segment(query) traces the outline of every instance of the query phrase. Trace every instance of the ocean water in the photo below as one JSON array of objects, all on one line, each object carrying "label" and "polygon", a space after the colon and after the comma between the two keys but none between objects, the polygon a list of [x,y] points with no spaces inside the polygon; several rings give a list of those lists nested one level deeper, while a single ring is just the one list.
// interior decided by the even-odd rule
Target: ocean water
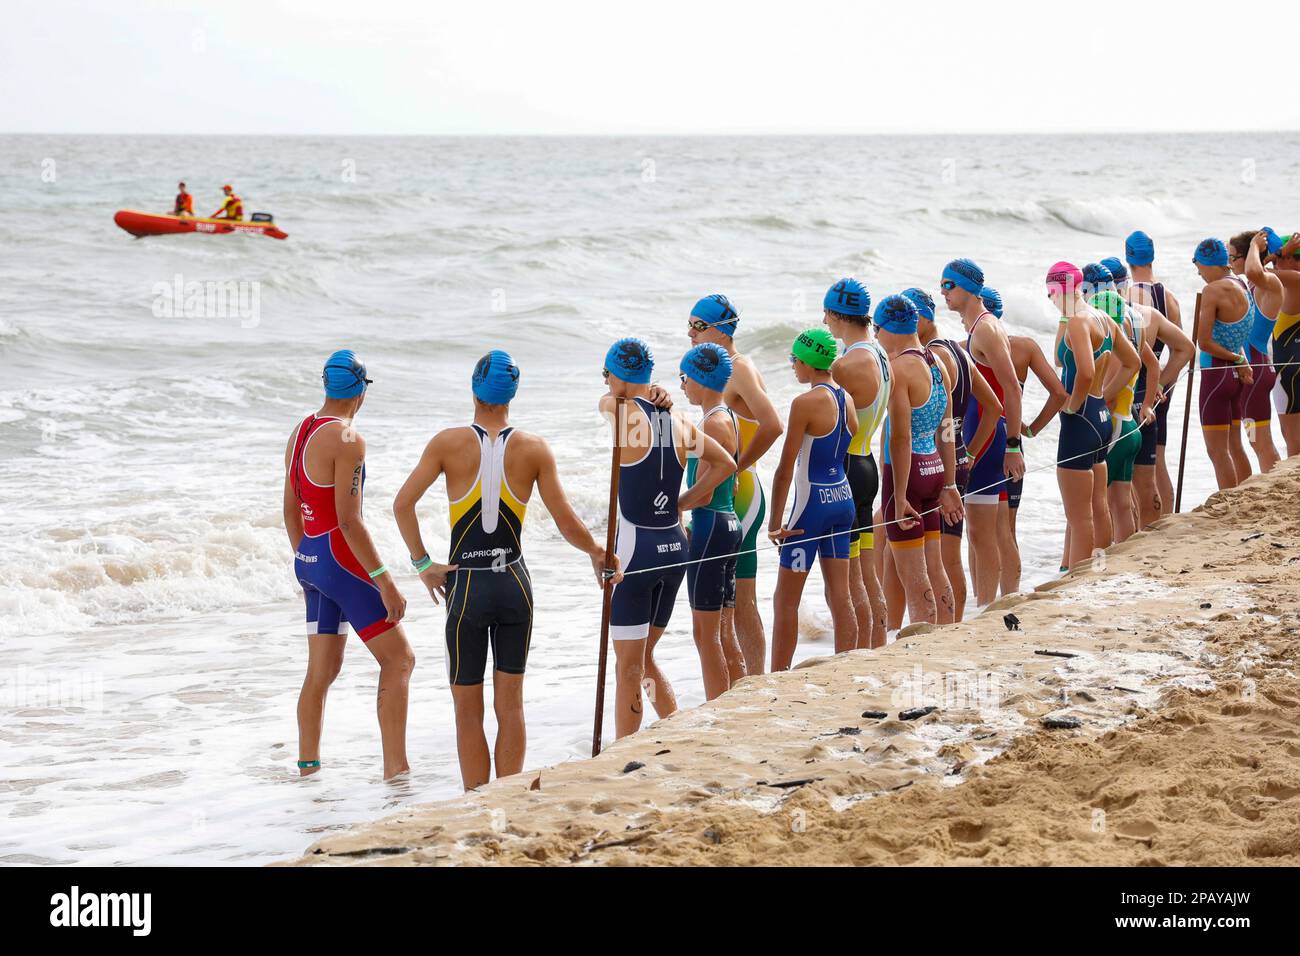
[{"label": "ocean water", "polygon": [[[569,495],[588,524],[603,533],[609,436],[595,413],[604,349],[622,333],[647,337],[674,389],[690,305],[703,293],[725,291],[743,312],[737,346],[755,356],[782,411],[797,392],[786,358],[793,335],[820,320],[821,293],[842,274],[858,275],[878,298],[913,284],[935,289],[943,262],[963,254],[976,259],[1007,302],[1007,326],[1050,345],[1056,324],[1040,285],[1046,266],[1061,257],[1081,263],[1121,252],[1123,235],[1139,227],[1156,237],[1159,273],[1189,310],[1199,283],[1189,257],[1197,240],[1270,223],[1285,231],[1300,221],[1300,135],[822,138],[332,138],[0,137],[0,363],[0,504],[7,524],[0,556],[0,609],[5,625],[0,682],[0,863],[251,863],[293,855],[330,828],[459,791],[442,644],[443,610],[423,599],[415,577],[399,572],[417,657],[408,740],[414,774],[399,785],[381,783],[373,700],[376,666],[354,637],[326,713],[325,774],[297,780],[295,704],[305,662],[302,610],[280,514],[283,448],[292,427],[318,404],[320,362],[338,346],[358,350],[375,381],[358,425],[369,441],[367,513],[382,554],[399,569],[406,559],[388,508],[432,432],[469,421],[472,362],[490,347],[508,347],[524,369],[512,421],[551,439]],[[588,753],[600,600],[585,558],[566,547],[537,501],[525,527],[538,608],[527,690],[531,767]],[[177,178],[187,180],[201,215],[217,207],[220,184],[233,181],[250,211],[270,210],[291,238],[187,236],[133,240],[111,222],[116,208],[169,209]],[[1062,535],[1053,428],[1028,444],[1029,475],[1020,521],[1025,587],[1054,575]],[[660,650],[684,706],[703,699],[684,598]],[[815,586],[807,590],[799,658],[830,652],[828,619]],[[1194,420],[1184,506],[1199,504],[1213,484]],[[447,505],[439,488],[421,506],[426,539],[446,547]],[[761,555],[760,598],[769,626],[775,559]],[[1175,435],[1183,422],[1182,391],[1170,415]],[[1031,383],[1026,406],[1036,410],[1044,394]],[[946,314],[940,327],[958,337],[959,320]]]}]

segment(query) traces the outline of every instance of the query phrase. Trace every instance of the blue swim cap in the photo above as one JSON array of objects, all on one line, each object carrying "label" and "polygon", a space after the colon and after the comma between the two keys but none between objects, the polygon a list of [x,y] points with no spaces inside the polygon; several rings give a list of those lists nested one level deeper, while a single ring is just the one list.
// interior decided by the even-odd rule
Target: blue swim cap
[{"label": "blue swim cap", "polygon": [[871,298],[867,289],[856,279],[849,277],[840,280],[831,287],[824,296],[823,306],[825,310],[848,316],[865,318],[870,315]]},{"label": "blue swim cap", "polygon": [[980,297],[985,309],[990,312],[998,318],[1002,317],[1004,309],[1003,302],[1001,297],[997,290],[990,287],[984,287],[980,293]]},{"label": "blue swim cap", "polygon": [[1150,266],[1154,259],[1154,242],[1144,231],[1138,230],[1130,234],[1125,241],[1125,257],[1129,266]]},{"label": "blue swim cap", "polygon": [[1266,250],[1268,255],[1278,255],[1285,243],[1285,239],[1277,234],[1275,230],[1270,227],[1264,226],[1260,231],[1264,233],[1266,238]]},{"label": "blue swim cap", "polygon": [[874,315],[874,323],[887,332],[898,334],[907,334],[916,333],[919,316],[917,309],[912,300],[904,295],[890,295],[879,304]]},{"label": "blue swim cap", "polygon": [[942,279],[952,281],[957,287],[974,295],[979,294],[984,282],[984,273],[976,263],[966,257],[951,261],[944,269],[942,275]]},{"label": "blue swim cap", "polygon": [[351,350],[339,350],[332,354],[325,363],[322,374],[325,393],[328,398],[339,399],[352,398],[362,394],[371,381],[366,376],[366,368]]},{"label": "blue swim cap", "polygon": [[505,351],[497,349],[490,352],[482,357],[475,366],[472,376],[472,391],[474,396],[484,403],[498,405],[508,404],[517,392],[520,370],[510,355]]},{"label": "blue swim cap", "polygon": [[1202,240],[1198,245],[1194,254],[1193,263],[1209,267],[1227,267],[1229,263],[1229,256],[1226,246],[1221,240],[1212,237]]},{"label": "blue swim cap", "polygon": [[705,388],[720,392],[724,390],[732,373],[733,365],[730,355],[720,346],[710,343],[696,345],[684,355],[679,366],[682,373]]},{"label": "blue swim cap", "polygon": [[605,360],[605,369],[611,374],[623,381],[633,384],[649,384],[652,377],[654,365],[653,355],[648,345],[641,339],[634,337],[626,337],[618,340],[610,347]]},{"label": "blue swim cap", "polygon": [[738,311],[724,294],[714,294],[700,298],[692,309],[690,315],[707,323],[729,336],[734,336],[739,317]]},{"label": "blue swim cap", "polygon": [[1082,269],[1085,296],[1108,289],[1113,288],[1114,282],[1113,276],[1109,269],[1098,263],[1088,263]]},{"label": "blue swim cap", "polygon": [[935,315],[935,303],[930,294],[921,289],[913,287],[904,291],[902,295],[910,300],[916,308],[920,316],[933,322]]},{"label": "blue swim cap", "polygon": [[1127,269],[1118,257],[1104,257],[1099,263],[1111,273],[1114,282],[1118,284],[1128,280],[1128,274]]}]

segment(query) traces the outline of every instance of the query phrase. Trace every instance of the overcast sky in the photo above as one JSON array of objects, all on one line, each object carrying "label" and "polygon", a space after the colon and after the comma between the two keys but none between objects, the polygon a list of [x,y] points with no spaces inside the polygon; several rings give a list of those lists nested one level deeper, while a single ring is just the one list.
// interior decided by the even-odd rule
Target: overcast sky
[{"label": "overcast sky", "polygon": [[6,0],[0,39],[0,132],[261,134],[628,133],[818,133],[1257,129],[1300,129],[1300,97],[1267,95],[1270,75],[1292,86],[1299,47],[1294,9],[1287,3],[1018,2],[929,0],[760,2],[424,0]]}]

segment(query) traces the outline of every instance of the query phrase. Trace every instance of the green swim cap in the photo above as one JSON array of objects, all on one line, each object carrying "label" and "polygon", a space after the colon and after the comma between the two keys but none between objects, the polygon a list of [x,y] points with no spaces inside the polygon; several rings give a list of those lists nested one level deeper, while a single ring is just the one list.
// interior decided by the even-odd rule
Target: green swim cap
[{"label": "green swim cap", "polygon": [[792,345],[792,353],[794,357],[819,370],[828,370],[837,357],[838,350],[835,340],[825,328],[812,328],[800,333]]},{"label": "green swim cap", "polygon": [[1092,296],[1089,301],[1091,305],[1103,311],[1117,323],[1122,324],[1124,320],[1126,303],[1120,294],[1112,290],[1106,290]]}]

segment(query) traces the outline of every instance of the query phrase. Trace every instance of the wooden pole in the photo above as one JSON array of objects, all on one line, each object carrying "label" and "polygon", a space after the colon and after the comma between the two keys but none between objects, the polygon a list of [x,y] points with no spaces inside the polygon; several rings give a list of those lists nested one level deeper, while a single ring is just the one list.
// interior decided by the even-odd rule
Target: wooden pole
[{"label": "wooden pole", "polygon": [[625,399],[617,398],[616,404],[614,438],[611,463],[611,471],[604,573],[605,583],[602,608],[592,748],[592,757],[597,756],[601,751],[603,717],[611,610],[613,589],[609,582],[614,573],[617,532],[619,479],[621,467],[621,441],[623,432],[624,408]]},{"label": "wooden pole", "polygon": [[1175,514],[1180,512],[1184,478],[1186,454],[1194,380],[1199,358],[1199,349],[1198,334],[1202,295],[1198,292],[1196,298],[1192,337],[1194,348],[1187,383],[1187,390],[1176,490],[1175,503]]}]

